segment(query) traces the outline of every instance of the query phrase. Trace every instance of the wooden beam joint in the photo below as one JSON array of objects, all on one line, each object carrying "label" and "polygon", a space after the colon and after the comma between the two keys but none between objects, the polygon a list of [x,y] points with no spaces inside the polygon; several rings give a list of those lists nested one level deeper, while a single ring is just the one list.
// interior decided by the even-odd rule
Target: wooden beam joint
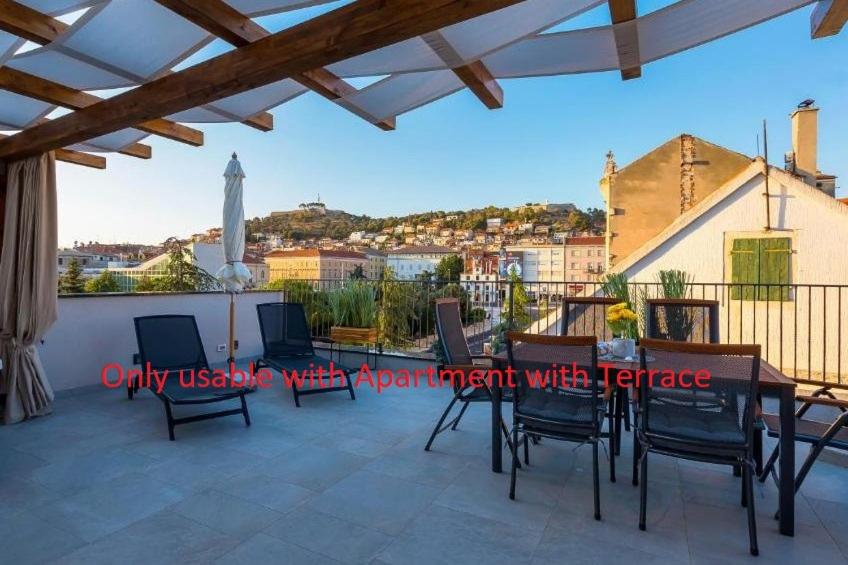
[{"label": "wooden beam joint", "polygon": [[820,0],[817,4],[811,15],[811,38],[816,39],[836,35],[842,30],[848,20],[848,0]]},{"label": "wooden beam joint", "polygon": [[623,80],[630,80],[641,76],[641,62],[639,48],[639,43],[636,0],[608,0],[621,75]]}]

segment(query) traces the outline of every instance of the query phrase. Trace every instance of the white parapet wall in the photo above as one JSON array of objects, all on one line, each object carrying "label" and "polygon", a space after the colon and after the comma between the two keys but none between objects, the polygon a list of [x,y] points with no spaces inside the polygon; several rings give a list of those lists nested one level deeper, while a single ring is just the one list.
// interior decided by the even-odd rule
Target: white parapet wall
[{"label": "white parapet wall", "polygon": [[[39,348],[41,359],[54,390],[63,390],[100,383],[102,368],[111,363],[118,363],[127,368],[133,367],[133,356],[137,351],[137,347],[133,321],[133,317],[163,314],[190,314],[196,317],[208,360],[213,365],[226,362],[227,351],[218,351],[218,347],[228,342],[228,315],[229,295],[221,293],[178,293],[172,294],[83,295],[59,297],[59,319],[48,332]],[[253,359],[262,353],[262,347],[256,311],[257,304],[282,300],[282,293],[276,292],[249,292],[236,296],[236,337],[239,342],[237,359]]]}]

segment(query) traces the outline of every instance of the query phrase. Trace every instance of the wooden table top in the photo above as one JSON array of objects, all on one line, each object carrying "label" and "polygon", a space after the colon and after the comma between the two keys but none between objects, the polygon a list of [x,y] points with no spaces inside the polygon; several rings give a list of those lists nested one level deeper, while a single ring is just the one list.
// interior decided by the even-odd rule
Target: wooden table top
[{"label": "wooden table top", "polygon": [[[797,387],[795,381],[785,375],[778,369],[763,359],[760,360],[759,383],[761,388],[766,389],[778,389],[784,387]],[[598,359],[599,366],[610,367],[616,370],[634,370],[639,368],[639,360],[628,361],[623,359],[619,360],[608,360]],[[502,352],[492,356],[494,362],[500,364],[507,362],[507,352]]]}]

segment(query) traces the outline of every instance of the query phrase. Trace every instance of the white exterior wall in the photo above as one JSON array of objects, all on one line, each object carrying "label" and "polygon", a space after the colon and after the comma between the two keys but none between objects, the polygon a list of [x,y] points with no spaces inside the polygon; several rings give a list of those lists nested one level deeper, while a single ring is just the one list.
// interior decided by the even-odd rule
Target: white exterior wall
[{"label": "white exterior wall", "polygon": [[[756,176],[632,265],[626,258],[617,270],[624,270],[630,280],[636,282],[653,282],[660,270],[679,269],[691,274],[695,283],[731,282],[729,247],[736,237],[790,237],[792,241],[791,271],[793,284],[848,285],[848,207],[781,173],[770,176],[770,214],[772,231],[765,233],[765,184],[763,175]],[[830,288],[800,289],[794,299],[783,303],[732,300],[719,289],[715,298],[720,300],[720,330],[722,342],[761,343],[764,356],[792,376],[806,377],[809,369],[813,378],[820,378],[822,367],[832,380],[841,372],[841,381],[848,384],[848,289]],[[713,299],[714,288],[706,287],[704,298]],[[781,317],[783,321],[783,336],[781,345]],[[768,326],[769,340],[764,336]]]},{"label": "white exterior wall", "polygon": [[392,268],[398,279],[403,280],[411,280],[426,271],[434,274],[436,269],[442,258],[451,255],[449,254],[404,255],[389,254],[387,258],[387,266]]},{"label": "white exterior wall", "polygon": [[[137,351],[133,317],[160,314],[193,314],[196,318],[208,360],[211,364],[224,363],[227,357],[227,351],[217,352],[217,346],[228,342],[228,315],[229,295],[221,293],[200,293],[196,294],[157,294],[76,296],[59,298],[59,317],[37,349],[54,390],[62,390],[100,383],[102,367],[110,363],[119,363],[125,368],[131,368],[133,356]],[[236,337],[240,344],[235,356],[240,359],[251,359],[261,354],[262,348],[256,312],[256,304],[282,300],[282,294],[278,292],[251,292],[236,296]]]}]

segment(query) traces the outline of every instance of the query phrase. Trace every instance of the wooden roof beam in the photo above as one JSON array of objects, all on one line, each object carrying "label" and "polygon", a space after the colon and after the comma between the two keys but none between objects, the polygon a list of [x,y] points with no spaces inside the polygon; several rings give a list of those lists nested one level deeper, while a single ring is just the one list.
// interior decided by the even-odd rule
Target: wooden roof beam
[{"label": "wooden roof beam", "polygon": [[[105,157],[88,153],[66,149],[59,149],[55,150],[55,158],[60,161],[96,169],[106,169],[106,161]],[[0,133],[0,139],[6,138],[8,135]]]},{"label": "wooden roof beam", "polygon": [[839,33],[848,21],[848,0],[820,0],[817,4],[811,15],[811,37],[815,39],[836,35]]},{"label": "wooden roof beam", "polygon": [[[0,67],[0,88],[24,96],[69,109],[76,110],[87,107],[103,100],[94,95],[81,91],[20,71],[7,67]],[[172,121],[160,118],[136,125],[137,129],[176,141],[195,146],[201,146],[204,142],[204,136],[203,132]]]},{"label": "wooden roof beam", "polygon": [[[243,47],[270,35],[268,31],[248,17],[221,0],[155,0],[160,4],[236,47]],[[323,67],[294,75],[292,78],[307,88],[332,101],[336,101],[345,96],[356,92],[359,90]],[[396,125],[395,117],[382,120],[350,105],[344,107],[369,122],[386,131],[394,130]]]},{"label": "wooden roof beam", "polygon": [[[12,0],[0,0],[0,29],[42,45],[46,45],[56,40],[66,31],[69,26],[59,20]],[[273,130],[273,116],[265,111],[243,121],[244,124],[264,132]]]},{"label": "wooden roof beam", "polygon": [[636,0],[608,0],[621,74],[623,81],[641,77],[641,62],[639,52],[639,40],[638,36]]},{"label": "wooden roof beam", "polygon": [[495,78],[481,61],[475,61],[467,64],[440,32],[435,31],[422,36],[431,48],[451,69],[454,73],[480,100],[488,109],[498,109],[503,107],[503,91]]},{"label": "wooden roof beam", "polygon": [[359,0],[245,46],[160,78],[44,124],[33,127],[0,141],[0,159],[17,159],[64,147],[160,117],[187,110],[365,53],[515,4],[521,0]]}]

